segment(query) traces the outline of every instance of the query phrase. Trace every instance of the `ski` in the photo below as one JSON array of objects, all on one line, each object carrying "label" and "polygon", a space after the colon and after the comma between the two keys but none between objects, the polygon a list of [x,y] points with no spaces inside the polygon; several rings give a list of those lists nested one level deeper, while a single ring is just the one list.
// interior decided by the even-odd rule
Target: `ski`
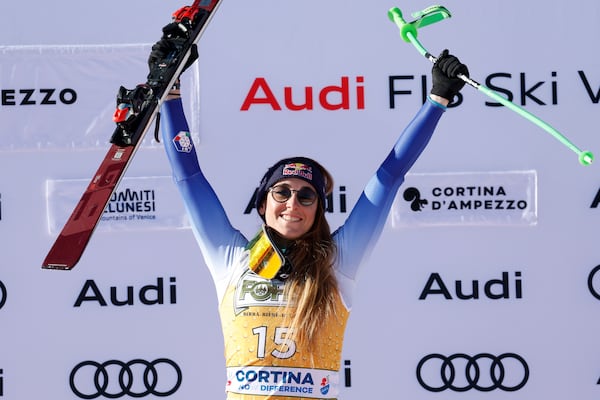
[{"label": "ski", "polygon": [[171,23],[163,28],[163,38],[167,37],[172,48],[164,58],[150,65],[146,83],[138,85],[135,89],[129,90],[120,86],[117,96],[117,108],[113,117],[117,125],[110,139],[111,145],[99,167],[47,255],[41,267],[45,269],[71,270],[80,259],[106,207],[150,126],[156,117],[161,104],[196,50],[195,44],[205,30],[221,0],[195,0],[192,6],[184,6],[173,13]]}]

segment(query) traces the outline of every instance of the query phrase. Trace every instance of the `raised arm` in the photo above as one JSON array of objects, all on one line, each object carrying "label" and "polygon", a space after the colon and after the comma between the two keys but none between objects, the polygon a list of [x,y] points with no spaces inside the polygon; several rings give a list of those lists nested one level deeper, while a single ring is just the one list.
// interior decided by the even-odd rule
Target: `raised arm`
[{"label": "raised arm", "polygon": [[246,239],[232,226],[220,201],[201,170],[180,99],[176,98],[164,103],[161,109],[161,132],[164,145],[172,170],[174,179],[182,197],[189,216],[193,231],[204,258],[215,279],[222,278],[226,268],[232,263],[237,255],[228,253],[238,245],[245,246]]},{"label": "raised arm", "polygon": [[445,50],[432,69],[433,87],[428,99],[397,140],[393,148],[367,184],[364,190],[343,226],[334,234],[341,250],[339,257],[340,273],[349,279],[355,279],[359,267],[365,258],[369,255],[380,236],[397,192],[407,173],[426,147],[448,103],[464,86],[464,82],[456,77],[460,72],[468,75],[468,68]]},{"label": "raised arm", "polygon": [[340,265],[343,269],[341,272],[350,279],[354,279],[359,267],[363,261],[370,253],[381,234],[395,196],[404,179],[405,175],[426,147],[444,110],[443,106],[429,99],[405,129],[386,158],[368,182],[344,224],[334,234],[341,250],[339,255]]}]

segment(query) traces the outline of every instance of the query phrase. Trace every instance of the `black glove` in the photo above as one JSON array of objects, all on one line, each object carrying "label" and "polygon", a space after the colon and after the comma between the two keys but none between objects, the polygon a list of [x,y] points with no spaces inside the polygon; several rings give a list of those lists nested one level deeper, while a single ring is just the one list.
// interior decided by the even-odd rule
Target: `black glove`
[{"label": "black glove", "polygon": [[[164,59],[173,51],[178,50],[183,44],[187,38],[187,31],[183,30],[180,24],[176,23],[171,23],[163,27],[163,35],[161,39],[152,46],[152,49],[148,59],[148,63],[151,70],[157,62],[159,62]],[[190,55],[182,71],[184,71],[198,59],[197,44],[192,44],[191,48]]]},{"label": "black glove", "polygon": [[469,72],[467,66],[461,63],[457,57],[450,55],[447,49],[441,53],[432,69],[433,86],[431,92],[431,94],[437,95],[450,101],[451,101],[458,92],[464,87],[465,83],[462,79],[457,78],[458,74],[469,76]]},{"label": "black glove", "polygon": [[171,39],[167,38],[162,38],[157,42],[153,45],[148,59],[148,63],[151,68],[158,62],[164,59],[168,54],[176,49],[175,43]]},{"label": "black glove", "polygon": [[[156,63],[162,60],[171,52],[177,49],[175,42],[169,38],[163,38],[154,44],[148,59],[148,63],[150,68],[152,69]],[[195,43],[191,45],[190,55],[182,71],[184,71],[195,62],[198,58],[198,53],[197,46]]]}]

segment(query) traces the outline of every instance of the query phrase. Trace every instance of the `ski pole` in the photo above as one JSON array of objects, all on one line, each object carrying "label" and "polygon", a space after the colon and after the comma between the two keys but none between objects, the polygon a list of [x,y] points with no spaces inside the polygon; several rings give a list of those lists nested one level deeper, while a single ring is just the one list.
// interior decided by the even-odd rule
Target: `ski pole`
[{"label": "ski pole", "polygon": [[[392,22],[396,24],[400,30],[400,34],[404,41],[411,43],[421,55],[433,63],[437,62],[437,58],[427,51],[417,38],[417,32],[418,28],[440,21],[451,16],[448,10],[441,6],[432,6],[420,12],[414,13],[413,16],[418,18],[414,21],[408,23],[404,20],[401,9],[394,7],[388,11],[388,16]],[[564,145],[578,155],[579,162],[583,165],[590,165],[593,161],[594,157],[592,152],[581,150],[555,128],[523,108],[506,99],[493,90],[460,73],[458,77],[471,86],[540,127],[552,135]]]}]

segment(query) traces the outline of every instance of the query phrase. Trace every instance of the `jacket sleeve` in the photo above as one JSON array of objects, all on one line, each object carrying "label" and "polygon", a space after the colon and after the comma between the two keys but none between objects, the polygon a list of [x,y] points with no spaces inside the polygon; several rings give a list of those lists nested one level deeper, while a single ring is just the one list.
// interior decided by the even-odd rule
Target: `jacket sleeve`
[{"label": "jacket sleeve", "polygon": [[397,192],[406,174],[424,150],[433,134],[438,122],[446,108],[438,103],[428,99],[397,140],[393,148],[367,184],[345,222],[334,234],[339,251],[339,272],[346,278],[353,281],[363,260],[368,257],[380,236]]},{"label": "jacket sleeve", "polygon": [[213,189],[201,170],[180,99],[173,99],[162,104],[161,111],[161,133],[163,142],[172,171],[174,179],[182,198],[189,217],[192,229],[205,261],[215,280],[221,279],[225,274],[228,266],[232,265],[237,255],[233,253],[234,249],[245,246],[246,239],[240,232],[233,227],[221,203]]}]

